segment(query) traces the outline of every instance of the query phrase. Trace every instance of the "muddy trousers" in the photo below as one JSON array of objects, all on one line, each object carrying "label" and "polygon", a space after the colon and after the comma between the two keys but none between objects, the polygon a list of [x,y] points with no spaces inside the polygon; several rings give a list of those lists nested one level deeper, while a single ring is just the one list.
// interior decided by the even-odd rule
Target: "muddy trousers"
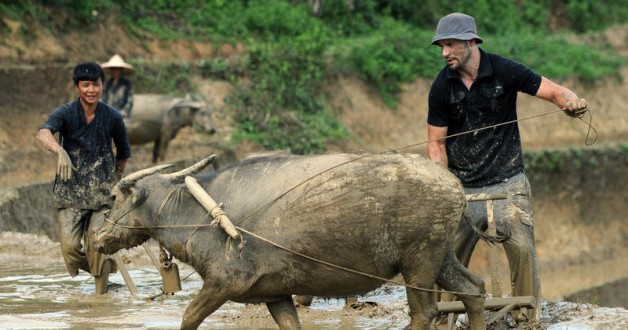
[{"label": "muddy trousers", "polygon": [[90,248],[91,235],[89,231],[90,220],[92,216],[101,214],[101,212],[87,209],[67,208],[57,210],[57,222],[59,239],[64,260],[70,276],[77,276],[80,269],[94,275],[100,275],[100,271],[105,255],[97,252]]},{"label": "muddy trousers", "polygon": [[[465,194],[490,193],[506,193],[508,198],[504,200],[495,200],[493,204],[495,221],[498,235],[505,235],[509,232],[510,238],[502,244],[509,263],[513,296],[534,296],[537,302],[536,315],[529,315],[538,320],[540,312],[540,280],[537,267],[535,243],[534,238],[534,223],[530,201],[531,192],[529,182],[524,173],[520,173],[504,181],[493,185],[477,188],[465,188]],[[480,237],[468,226],[467,222],[463,219],[460,224],[455,237],[455,250],[457,256],[464,266],[468,266],[474,249]],[[488,226],[486,205],[485,201],[469,202],[465,216],[470,222],[482,230],[486,230]]]}]

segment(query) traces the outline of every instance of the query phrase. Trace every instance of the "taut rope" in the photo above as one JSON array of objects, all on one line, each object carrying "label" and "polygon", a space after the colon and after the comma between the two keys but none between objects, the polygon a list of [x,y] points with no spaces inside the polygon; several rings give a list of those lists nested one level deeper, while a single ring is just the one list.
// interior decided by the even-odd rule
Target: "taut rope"
[{"label": "taut rope", "polygon": [[[294,186],[278,196],[274,199],[254,211],[240,220],[235,224],[240,224],[262,210],[280,199],[304,184],[321,175],[334,169],[352,162],[366,158],[387,153],[394,152],[427,144],[433,142],[467,134],[471,134],[476,132],[485,130],[522,121],[528,120],[560,112],[565,112],[565,108],[551,111],[505,122],[471,130],[458,133],[435,139],[428,140],[396,148],[365,155],[337,164],[315,174]],[[587,122],[583,119],[584,113],[576,118],[588,125],[588,130],[585,142],[587,146],[594,144],[597,140],[598,135],[596,130],[591,124],[592,116],[588,108],[585,112],[590,114]],[[592,131],[593,129],[594,137],[590,138],[591,129]]]},{"label": "taut rope", "polygon": [[[332,166],[325,170],[315,174],[294,186],[240,220],[237,224],[241,223],[309,181],[312,179],[343,165],[369,157],[402,150],[453,137],[474,133],[480,131],[527,120],[565,111],[565,109],[560,109],[551,111],[484,127],[454,134],[444,137],[425,141],[358,157]],[[312,257],[290,249],[247,230],[236,225],[235,228],[271,245],[306,259],[334,268],[379,280],[426,292],[447,293],[458,295],[476,296],[487,297],[483,294],[474,294],[434,289],[422,288],[373,275],[341,266]],[[129,229],[150,228],[158,229],[173,228],[196,228],[190,237],[201,227],[209,227],[213,224],[161,225],[149,227],[143,227],[123,225],[116,223],[121,217],[113,221],[105,218],[106,221],[113,225]],[[592,125],[592,115],[588,109],[584,113],[576,118],[588,125],[587,135],[585,139],[585,145],[589,146],[593,144],[597,141],[598,135],[597,131]],[[585,113],[589,113],[589,117],[587,120],[583,119]],[[133,208],[125,212],[122,216],[128,214]],[[593,130],[594,137],[590,137]]]}]

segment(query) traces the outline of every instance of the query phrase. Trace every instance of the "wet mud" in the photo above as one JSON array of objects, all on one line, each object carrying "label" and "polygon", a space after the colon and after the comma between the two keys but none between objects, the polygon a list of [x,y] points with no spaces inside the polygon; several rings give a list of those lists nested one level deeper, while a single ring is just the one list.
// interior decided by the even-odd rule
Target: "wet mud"
[{"label": "wet mud", "polygon": [[[161,276],[141,247],[121,252],[138,290],[138,296],[131,295],[120,273],[111,274],[108,294],[101,296],[94,295],[94,285],[92,276],[83,272],[73,278],[68,275],[62,260],[58,243],[40,235],[5,232],[0,234],[0,329],[178,329],[186,306],[202,285],[200,277],[187,265],[178,261],[182,283],[182,290],[171,295],[161,295]],[[397,285],[385,285],[370,293],[357,298],[362,304],[348,310],[344,309],[344,299],[329,299],[315,298],[311,306],[297,308],[304,329],[403,329],[409,322],[405,288]],[[603,308],[596,305],[568,302],[543,301],[542,316],[538,329],[561,330],[622,330],[628,328],[628,310],[621,308]],[[228,302],[204,321],[199,329],[277,329],[276,325],[264,305],[251,305]],[[464,329],[464,317],[460,317],[460,328]]]},{"label": "wet mud", "polygon": [[[101,296],[95,296],[92,276],[82,272],[74,278],[70,277],[61,262],[54,262],[44,267],[33,257],[21,263],[12,262],[10,266],[5,262],[0,268],[0,329],[178,329],[186,306],[202,285],[200,277],[190,268],[181,263],[182,290],[171,295],[160,295],[162,282],[158,272],[154,267],[129,268],[129,272],[137,287],[139,294],[132,297],[120,273],[110,275],[109,293]],[[378,305],[348,311],[344,309],[344,299],[315,299],[311,307],[299,309],[299,315],[304,329],[366,329],[403,328],[409,321],[405,308],[405,293],[402,287],[384,287],[363,298],[378,301]],[[273,329],[277,327],[264,305],[250,305],[228,302],[204,321],[200,329]]]}]

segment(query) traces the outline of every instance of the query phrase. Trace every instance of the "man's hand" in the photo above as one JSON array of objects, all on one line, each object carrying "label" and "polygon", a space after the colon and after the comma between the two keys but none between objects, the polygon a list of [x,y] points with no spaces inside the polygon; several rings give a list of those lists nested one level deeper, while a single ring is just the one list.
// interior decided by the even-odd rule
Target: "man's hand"
[{"label": "man's hand", "polygon": [[66,151],[62,147],[57,150],[58,157],[57,172],[63,182],[67,181],[71,178],[73,166],[70,158]]},{"label": "man's hand", "polygon": [[580,118],[586,113],[587,109],[587,103],[585,99],[581,99],[577,98],[579,99],[573,99],[569,101],[567,101],[567,105],[565,109],[564,110],[565,114],[571,117],[576,118]]}]

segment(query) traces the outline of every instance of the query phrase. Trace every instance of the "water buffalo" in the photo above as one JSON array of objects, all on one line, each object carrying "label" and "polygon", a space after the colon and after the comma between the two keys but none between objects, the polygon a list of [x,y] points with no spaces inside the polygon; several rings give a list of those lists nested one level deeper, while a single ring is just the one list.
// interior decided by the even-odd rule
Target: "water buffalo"
[{"label": "water buffalo", "polygon": [[119,181],[112,191],[116,200],[106,221],[96,227],[95,247],[104,254],[139,245],[150,238],[157,240],[178,259],[191,265],[204,280],[203,287],[188,305],[180,329],[196,329],[204,319],[229,300],[244,303],[265,303],[280,329],[299,329],[300,325],[292,294],[336,297],[368,293],[401,272],[406,285],[412,329],[427,329],[437,313],[434,293],[429,290],[436,284],[459,295],[465,306],[473,329],[485,329],[484,310],[484,282],[460,264],[452,250],[453,236],[467,204],[460,181],[445,168],[418,155],[408,154],[341,154],[310,156],[272,154],[247,158],[212,173],[198,175],[204,193],[225,205],[224,210],[241,234],[239,244],[208,219],[208,213],[181,181],[187,176],[199,171],[211,161],[210,157],[186,169],[170,174],[158,174],[164,165],[136,172]]},{"label": "water buffalo", "polygon": [[165,160],[168,145],[182,127],[194,125],[209,134],[215,133],[215,129],[210,106],[205,101],[195,101],[190,99],[157,94],[135,94],[134,103],[130,120],[125,119],[130,143],[135,145],[154,142],[152,158],[153,163]]}]

